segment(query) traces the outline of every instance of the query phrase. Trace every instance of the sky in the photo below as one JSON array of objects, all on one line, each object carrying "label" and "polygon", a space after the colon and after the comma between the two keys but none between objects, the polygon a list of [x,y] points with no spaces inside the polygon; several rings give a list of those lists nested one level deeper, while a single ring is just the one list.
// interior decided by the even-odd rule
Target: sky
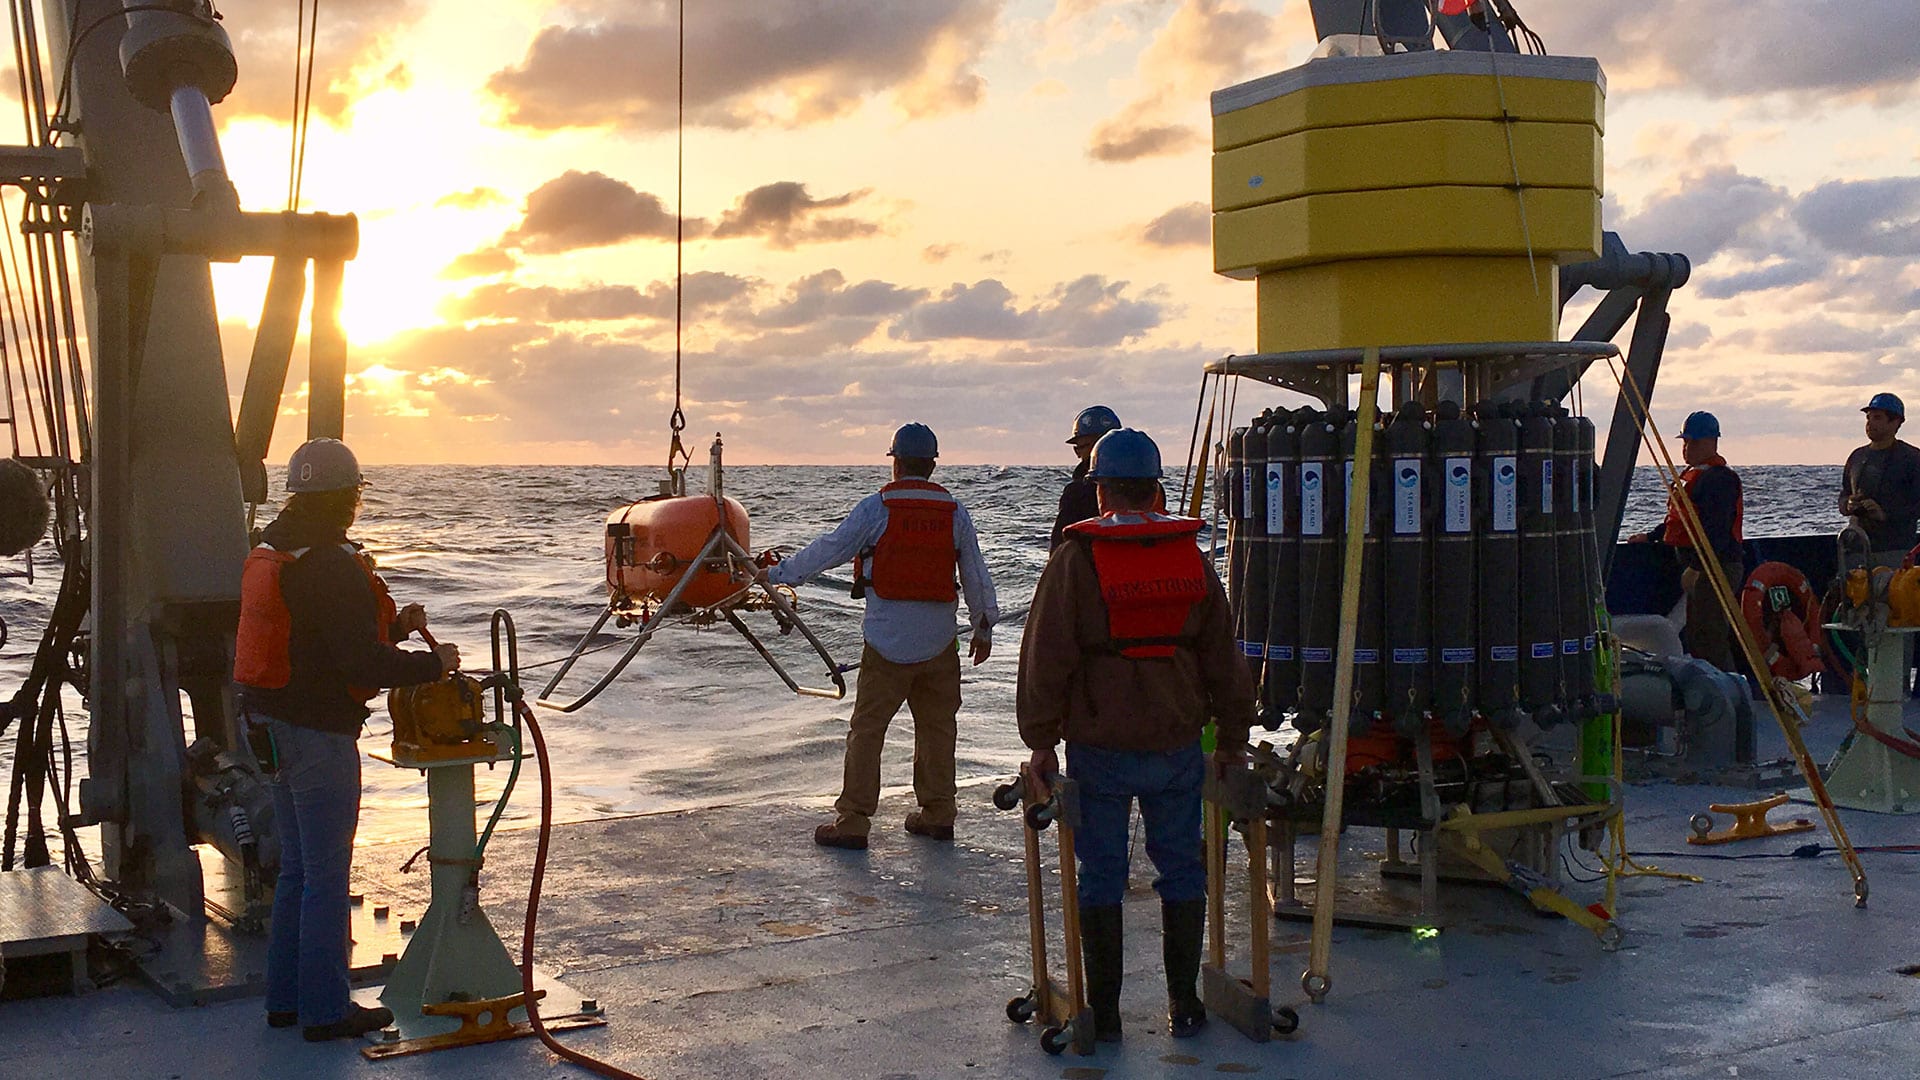
[{"label": "sky", "polygon": [[[1079,408],[1105,402],[1178,457],[1188,443],[1204,362],[1254,348],[1254,285],[1213,275],[1208,227],[1210,91],[1304,62],[1316,41],[1302,0],[693,0],[685,32],[683,407],[696,460],[719,430],[735,463],[877,463],[897,423],[922,420],[938,431],[946,463],[1039,463],[1071,460],[1063,442]],[[321,10],[302,209],[358,213],[363,243],[347,274],[345,319],[351,342],[348,438],[368,462],[663,463],[674,396],[676,4],[644,0],[328,0]],[[1687,253],[1696,271],[1678,295],[1654,416],[1670,432],[1695,407],[1718,413],[1736,463],[1835,463],[1861,441],[1859,408],[1874,390],[1893,389],[1919,405],[1920,275],[1920,4],[1907,0],[1515,0],[1552,53],[1597,56],[1608,77],[1604,219],[1631,249]],[[281,209],[287,191],[295,3],[226,4],[242,82],[216,110],[231,172],[248,209]],[[268,267],[259,259],[214,271],[232,385],[239,389]],[[304,390],[292,389],[273,453],[288,453],[303,433]],[[1613,384],[1600,372],[1581,391],[1604,426]],[[1239,408],[1303,402],[1276,390],[1246,387]]]}]

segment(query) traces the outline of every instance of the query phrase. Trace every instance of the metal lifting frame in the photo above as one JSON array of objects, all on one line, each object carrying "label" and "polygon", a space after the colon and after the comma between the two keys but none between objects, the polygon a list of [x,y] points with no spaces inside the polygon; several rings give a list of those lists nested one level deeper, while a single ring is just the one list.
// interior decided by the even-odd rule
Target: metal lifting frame
[{"label": "metal lifting frame", "polygon": [[608,670],[581,695],[567,701],[553,700],[552,695],[609,619],[626,612],[620,605],[611,601],[569,654],[539,695],[538,704],[568,714],[585,706],[611,685],[669,618],[718,614],[745,638],[793,693],[842,700],[846,691],[844,672],[791,604],[773,585],[759,584],[781,629],[796,628],[827,666],[833,689],[801,686],[738,614],[738,609],[755,586],[751,583],[719,604],[689,610],[680,599],[695,577],[695,572],[716,560],[742,566],[752,566],[753,558],[726,529],[723,516],[670,592],[655,606],[628,647]]}]

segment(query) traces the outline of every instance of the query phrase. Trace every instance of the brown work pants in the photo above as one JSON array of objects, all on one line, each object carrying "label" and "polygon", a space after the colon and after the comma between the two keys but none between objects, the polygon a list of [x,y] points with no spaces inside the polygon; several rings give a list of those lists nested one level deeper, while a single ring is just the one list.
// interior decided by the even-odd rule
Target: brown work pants
[{"label": "brown work pants", "polygon": [[[1687,594],[1686,622],[1682,632],[1683,645],[1691,656],[1705,661],[1726,672],[1738,673],[1744,670],[1744,665],[1736,660],[1739,648],[1733,631],[1706,575],[1703,571]],[[1742,561],[1722,561],[1721,566],[1734,596],[1738,602],[1745,571]]]},{"label": "brown work pants", "polygon": [[913,785],[917,801],[928,824],[949,826],[955,818],[957,712],[961,703],[959,654],[956,643],[931,659],[914,664],[898,664],[884,658],[870,644],[863,649],[845,752],[843,790],[835,804],[837,832],[866,837],[878,806],[882,752],[887,728],[903,701],[910,708],[914,726]]}]

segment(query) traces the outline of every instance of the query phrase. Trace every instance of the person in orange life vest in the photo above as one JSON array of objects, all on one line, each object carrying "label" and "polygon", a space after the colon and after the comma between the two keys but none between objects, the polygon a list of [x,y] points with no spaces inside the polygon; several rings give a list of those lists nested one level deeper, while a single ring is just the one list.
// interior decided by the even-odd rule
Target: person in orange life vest
[{"label": "person in orange life vest", "polygon": [[1177,1037],[1192,1035],[1207,1017],[1196,992],[1206,895],[1201,826],[1201,792],[1207,766],[1200,748],[1201,730],[1211,717],[1218,724],[1218,761],[1239,762],[1255,712],[1255,687],[1235,642],[1226,592],[1196,539],[1201,522],[1159,513],[1161,462],[1157,447],[1145,433],[1123,428],[1103,436],[1092,453],[1101,517],[1069,527],[1067,542],[1054,549],[1038,582],[1022,643],[1015,702],[1020,737],[1032,751],[1028,773],[1042,784],[1059,771],[1056,744],[1066,741],[1067,773],[1080,784],[1081,827],[1076,835],[1084,970],[1098,1038],[1110,1041],[1120,1036],[1119,998],[1122,962],[1122,901],[1128,878],[1130,807],[1139,799],[1147,853],[1158,871],[1170,1030]]},{"label": "person in orange life vest", "polygon": [[1092,446],[1107,432],[1119,428],[1122,424],[1113,410],[1105,405],[1094,405],[1082,410],[1076,417],[1072,437],[1067,441],[1074,449],[1079,460],[1068,483],[1062,490],[1050,539],[1050,548],[1059,546],[1065,538],[1067,526],[1099,516],[1095,484],[1088,474]]},{"label": "person in orange life vest", "polygon": [[991,628],[999,618],[996,595],[969,513],[946,489],[930,481],[938,453],[937,437],[925,424],[909,423],[898,429],[891,444],[892,481],[857,504],[836,528],[761,574],[772,585],[796,585],[852,559],[856,598],[864,598],[863,647],[845,752],[842,792],[835,804],[836,820],[818,826],[813,837],[820,846],[865,850],[879,798],[881,756],[887,727],[904,701],[914,720],[913,783],[919,809],[907,815],[904,828],[915,835],[949,841],[954,837],[956,718],[961,703],[960,668],[956,633],[957,599],[964,593],[970,618],[972,664],[979,665],[991,654]]},{"label": "person in orange life vest", "polygon": [[285,482],[290,497],[244,565],[234,676],[245,723],[268,732],[272,753],[270,783],[281,853],[267,959],[267,1020],[274,1028],[302,1024],[308,1042],[357,1036],[392,1023],[390,1011],[353,1004],[348,993],[348,877],[360,798],[360,763],[356,740],[377,688],[434,681],[459,666],[458,648],[442,644],[433,652],[401,650],[391,643],[427,626],[425,609],[416,603],[398,609],[367,558],[345,535],[357,516],[364,479],[352,451],[335,439],[310,440],[294,452]]},{"label": "person in orange life vest", "polygon": [[[1680,436],[1686,468],[1679,477],[1695,507],[1706,538],[1736,596],[1744,582],[1743,489],[1739,477],[1718,453],[1719,423],[1711,413],[1696,411],[1685,419]],[[1689,654],[1726,671],[1738,671],[1736,638],[1723,609],[1701,569],[1705,564],[1684,526],[1678,499],[1670,499],[1667,518],[1650,532],[1629,537],[1630,542],[1662,542],[1674,549],[1682,564],[1682,586],[1686,596],[1686,619],[1681,638]]]}]

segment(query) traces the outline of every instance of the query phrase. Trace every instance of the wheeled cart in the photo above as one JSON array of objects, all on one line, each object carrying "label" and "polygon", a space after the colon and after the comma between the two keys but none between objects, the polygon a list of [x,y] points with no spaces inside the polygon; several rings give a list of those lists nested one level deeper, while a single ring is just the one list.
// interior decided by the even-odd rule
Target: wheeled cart
[{"label": "wheeled cart", "polygon": [[[1077,785],[1064,775],[1051,778],[1047,799],[1035,800],[1028,784],[1029,770],[1023,765],[1019,778],[995,790],[994,805],[1004,810],[1022,809],[1032,974],[1029,994],[1009,1000],[1006,1015],[1011,1022],[1040,1024],[1040,1047],[1049,1054],[1059,1055],[1070,1045],[1080,1056],[1093,1054],[1095,1037],[1092,1013],[1087,1004],[1082,965],[1074,838],[1079,821]],[[1064,986],[1050,974],[1047,958],[1043,856],[1040,841],[1040,833],[1057,823],[1062,933],[1066,973]]]}]

